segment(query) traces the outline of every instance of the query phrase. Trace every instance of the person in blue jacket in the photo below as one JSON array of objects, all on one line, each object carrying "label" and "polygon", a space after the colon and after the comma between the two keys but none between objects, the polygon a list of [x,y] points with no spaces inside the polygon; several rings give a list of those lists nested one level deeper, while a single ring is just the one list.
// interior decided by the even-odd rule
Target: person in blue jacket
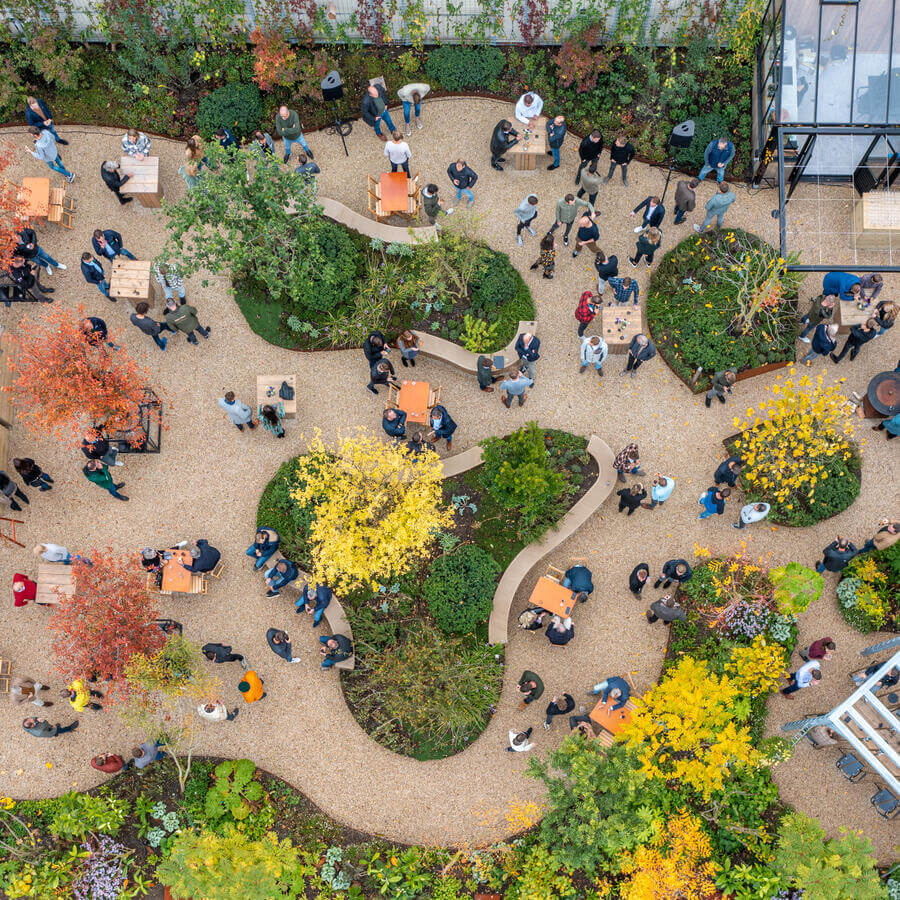
[{"label": "person in blue jacket", "polygon": [[327,585],[307,583],[301,589],[300,596],[295,603],[295,612],[298,614],[304,611],[313,615],[312,627],[314,628],[318,626],[333,596],[333,592]]},{"label": "person in blue jacket", "polygon": [[103,230],[97,229],[93,232],[92,239],[92,245],[95,252],[99,256],[113,260],[117,255],[121,255],[131,260],[135,259],[134,255],[124,247],[121,234],[115,230],[109,229]]},{"label": "person in blue jacket", "polygon": [[42,100],[29,95],[26,99],[26,122],[30,126],[50,131],[57,143],[62,145],[66,145],[70,142],[61,138],[56,131],[51,112],[46,103]]},{"label": "person in blue jacket", "polygon": [[535,363],[540,357],[539,351],[540,345],[540,339],[528,332],[518,335],[514,347],[516,352],[522,363],[522,370],[530,378],[534,381],[535,375]]},{"label": "person in blue jacket", "polygon": [[733,143],[724,137],[719,137],[708,144],[704,152],[704,164],[697,176],[701,182],[710,172],[715,171],[718,183],[723,181],[726,168],[735,155],[735,149]]},{"label": "person in blue jacket", "polygon": [[803,359],[806,366],[811,366],[811,361],[818,356],[830,354],[837,348],[837,342],[838,324],[833,324],[820,323],[816,328],[813,337],[810,350]]},{"label": "person in blue jacket", "polygon": [[226,150],[232,147],[237,147],[238,143],[231,131],[221,125],[215,132],[215,135],[218,140],[221,147]]},{"label": "person in blue jacket", "polygon": [[439,439],[446,439],[448,452],[452,446],[452,436],[457,428],[457,424],[452,418],[444,406],[439,404],[432,408],[430,416],[430,426],[433,432],[433,436],[430,440],[431,444],[436,444]]},{"label": "person in blue jacket", "polygon": [[264,526],[257,529],[253,545],[246,550],[246,555],[254,558],[254,569],[261,569],[268,560],[277,550],[280,543],[280,536],[275,529]]},{"label": "person in blue jacket", "polygon": [[601,694],[601,702],[605,703],[610,698],[617,700],[611,708],[614,711],[626,705],[630,696],[630,687],[627,682],[622,678],[615,676],[607,679],[596,685],[590,693],[594,695]]},{"label": "person in blue jacket", "polygon": [[731,488],[728,487],[722,488],[712,485],[699,499],[699,505],[703,507],[703,512],[697,517],[700,519],[705,519],[715,514],[720,515],[724,513],[726,499],[731,493]]},{"label": "person in blue jacket", "polygon": [[109,296],[109,284],[106,279],[104,271],[99,261],[88,252],[84,252],[81,258],[81,270],[84,277],[88,283],[95,284],[103,295],[114,302],[116,299]]},{"label": "person in blue jacket", "polygon": [[193,573],[201,573],[212,572],[220,561],[221,555],[220,551],[216,548],[210,545],[206,539],[198,539],[190,549],[190,554],[192,558],[192,562],[186,565],[182,564],[183,568]]},{"label": "person in blue jacket", "polygon": [[282,558],[270,569],[265,574],[265,580],[268,587],[266,597],[273,597],[278,596],[282,588],[286,587],[290,583],[298,578],[299,574],[299,570],[295,564],[289,560]]},{"label": "person in blue jacket", "polygon": [[407,413],[402,410],[389,408],[384,411],[382,421],[382,426],[385,433],[390,436],[396,438],[401,438],[405,437],[405,426],[407,418]]},{"label": "person in blue jacket", "polygon": [[563,586],[572,590],[574,599],[585,602],[594,589],[591,570],[583,565],[576,565],[571,567],[564,573]]},{"label": "person in blue jacket", "polygon": [[823,278],[823,295],[838,295],[841,300],[854,300],[861,297],[861,281],[858,276],[845,272],[829,272]]}]

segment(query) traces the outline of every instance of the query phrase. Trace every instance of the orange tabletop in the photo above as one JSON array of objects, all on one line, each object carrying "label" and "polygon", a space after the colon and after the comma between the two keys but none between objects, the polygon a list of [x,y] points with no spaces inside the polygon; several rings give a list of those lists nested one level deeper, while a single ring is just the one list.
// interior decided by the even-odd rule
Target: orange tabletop
[{"label": "orange tabletop", "polygon": [[546,576],[541,576],[538,581],[531,595],[529,602],[532,606],[538,606],[548,611],[563,617],[568,617],[574,606],[572,590]]},{"label": "orange tabletop", "polygon": [[406,173],[402,172],[382,173],[380,177],[381,204],[384,213],[407,212],[409,207],[408,180]]},{"label": "orange tabletop", "polygon": [[430,383],[426,381],[403,381],[399,392],[398,403],[398,408],[407,413],[407,420],[412,423],[423,424],[428,423],[428,402],[430,394]]},{"label": "orange tabletop", "polygon": [[588,716],[601,727],[612,734],[617,734],[631,721],[631,707],[630,703],[614,711],[610,708],[616,703],[615,699],[611,698],[604,702],[598,703]]},{"label": "orange tabletop", "polygon": [[173,557],[165,563],[163,570],[162,583],[161,587],[163,591],[178,592],[186,593],[190,591],[191,581],[191,574],[180,565],[182,561],[190,564],[191,560],[190,552],[182,549],[169,550]]},{"label": "orange tabletop", "polygon": [[22,179],[20,198],[24,205],[23,214],[30,218],[47,218],[49,211],[50,177],[27,177]]}]

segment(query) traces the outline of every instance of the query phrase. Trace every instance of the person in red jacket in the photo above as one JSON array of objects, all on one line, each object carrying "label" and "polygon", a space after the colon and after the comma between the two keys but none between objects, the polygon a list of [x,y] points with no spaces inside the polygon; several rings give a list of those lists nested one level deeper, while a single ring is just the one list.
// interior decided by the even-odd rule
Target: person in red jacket
[{"label": "person in red jacket", "polygon": [[90,764],[94,768],[105,773],[112,774],[129,769],[130,763],[124,761],[122,757],[116,754],[102,754],[92,758]]},{"label": "person in red jacket", "polygon": [[23,574],[17,573],[14,576],[13,587],[14,606],[19,607],[26,606],[29,601],[35,601],[37,584]]},{"label": "person in red jacket", "polygon": [[596,307],[593,302],[593,294],[589,289],[582,293],[577,307],[575,313],[576,320],[580,323],[577,330],[577,335],[582,338],[587,327],[595,317],[596,313]]}]

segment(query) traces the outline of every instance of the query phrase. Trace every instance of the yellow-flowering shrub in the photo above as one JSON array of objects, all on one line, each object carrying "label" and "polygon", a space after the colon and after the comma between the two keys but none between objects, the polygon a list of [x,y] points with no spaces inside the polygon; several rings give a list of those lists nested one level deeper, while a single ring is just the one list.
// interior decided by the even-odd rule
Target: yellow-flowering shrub
[{"label": "yellow-flowering shrub", "polygon": [[758,635],[749,646],[736,646],[732,649],[729,660],[725,667],[725,672],[739,690],[752,696],[766,694],[776,689],[785,670],[786,654],[784,647],[773,641],[767,641],[764,635]]},{"label": "yellow-flowering shrub", "polygon": [[684,900],[709,900],[719,895],[716,889],[715,879],[720,867],[712,860],[712,844],[698,819],[682,809],[679,814],[671,817],[648,844],[640,846],[632,853],[626,852],[621,871],[631,877],[621,888],[621,897],[625,900],[670,900],[675,897]]},{"label": "yellow-flowering shrub", "polygon": [[309,538],[313,578],[342,593],[366,585],[376,590],[379,584],[409,569],[413,562],[426,555],[438,532],[452,522],[452,512],[443,504],[441,484],[442,468],[436,453],[424,453],[414,457],[404,446],[385,442],[362,431],[355,436],[342,438],[335,450],[327,449],[318,434],[310,443],[307,453],[298,459],[296,485],[291,492],[292,499],[313,512]]},{"label": "yellow-flowering shrub", "polygon": [[769,388],[770,397],[760,402],[758,410],[748,407],[745,418],[736,417],[733,424],[742,431],[732,450],[744,460],[743,482],[749,500],[762,500],[772,505],[771,519],[793,525],[808,525],[839,512],[848,506],[859,492],[859,465],[855,447],[850,440],[854,432],[854,419],[837,383],[826,387],[820,374],[814,382],[804,374],[797,382],[790,378]]}]

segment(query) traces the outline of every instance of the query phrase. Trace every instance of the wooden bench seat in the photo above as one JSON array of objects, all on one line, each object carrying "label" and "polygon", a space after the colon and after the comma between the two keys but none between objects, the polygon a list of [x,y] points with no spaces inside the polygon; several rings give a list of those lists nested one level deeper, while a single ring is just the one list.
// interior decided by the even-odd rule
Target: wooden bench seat
[{"label": "wooden bench seat", "polygon": [[[324,613],[324,617],[327,621],[332,634],[341,634],[353,641],[352,629],[343,608],[334,595]],[[343,661],[335,664],[333,668],[344,670],[353,670],[355,666],[355,654]]]},{"label": "wooden bench seat", "polygon": [[36,599],[37,604],[58,604],[63,597],[71,597],[74,593],[74,586],[71,566],[60,563],[42,561],[38,567]]},{"label": "wooden bench seat", "polygon": [[[419,331],[413,331],[419,341],[419,350],[424,355],[444,361],[466,373],[475,374],[477,370],[477,360],[480,355],[493,356],[501,354],[504,358],[504,371],[513,367],[518,364],[518,357],[514,348],[515,338],[506,347],[492,353],[476,354],[468,351],[458,344],[436,336]],[[536,326],[535,321],[520,321],[516,335],[529,332],[534,333]]]}]

